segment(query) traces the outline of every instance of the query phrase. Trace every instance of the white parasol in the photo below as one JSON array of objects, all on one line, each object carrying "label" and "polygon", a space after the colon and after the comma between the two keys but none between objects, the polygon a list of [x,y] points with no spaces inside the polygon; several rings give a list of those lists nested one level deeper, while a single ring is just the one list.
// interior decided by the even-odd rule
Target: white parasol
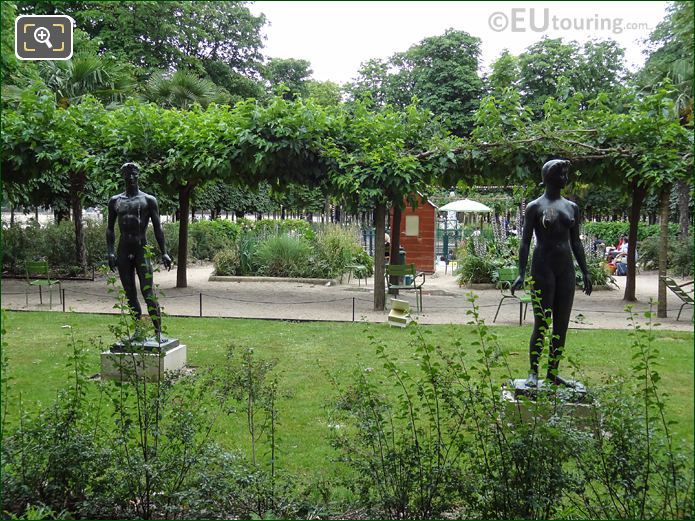
[{"label": "white parasol", "polygon": [[445,211],[469,213],[488,213],[492,211],[492,209],[481,203],[468,199],[464,199],[451,202],[437,209],[440,211]]}]

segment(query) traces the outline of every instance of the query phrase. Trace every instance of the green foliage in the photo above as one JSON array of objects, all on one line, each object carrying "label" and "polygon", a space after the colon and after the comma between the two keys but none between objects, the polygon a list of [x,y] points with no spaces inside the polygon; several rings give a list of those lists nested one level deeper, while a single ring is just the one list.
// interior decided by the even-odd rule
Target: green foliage
[{"label": "green foliage", "polygon": [[256,250],[257,262],[259,266],[259,274],[280,277],[303,277],[308,275],[312,270],[310,263],[312,250],[310,245],[305,239],[286,235],[275,235],[260,242]]},{"label": "green foliage", "polygon": [[[693,275],[693,240],[692,236],[686,237],[684,241],[676,236],[676,226],[674,225],[669,236],[667,255],[667,267],[675,274],[681,276]],[[660,240],[659,235],[655,235],[646,238],[638,243],[638,247],[639,261],[643,269],[657,269],[659,265],[659,248]]]},{"label": "green foliage", "polygon": [[659,367],[659,350],[654,344],[652,311],[645,312],[646,324],[639,324],[637,316],[628,305],[633,354],[630,379],[610,378],[601,394],[601,409],[593,412],[591,425],[594,433],[584,450],[576,451],[573,456],[578,472],[577,489],[567,491],[570,500],[583,518],[637,519],[687,519],[693,515],[692,491],[693,477],[688,456],[676,448],[676,442],[671,431],[673,423],[665,414],[665,393],[661,390]]},{"label": "green foliage", "polygon": [[[616,288],[618,288],[615,278],[607,271],[607,263],[604,259],[603,253],[597,255],[590,252],[585,252],[586,263],[589,274],[594,287],[599,286],[608,286],[612,285]],[[575,278],[577,287],[584,288],[583,277],[578,265],[575,265]]]},{"label": "green foliage", "polygon": [[285,58],[271,58],[264,68],[264,76],[269,80],[271,87],[276,93],[281,95],[286,99],[292,99],[295,97],[306,97],[308,93],[307,81],[313,72],[310,67],[309,61],[303,59]]},{"label": "green foliage", "polygon": [[189,224],[189,243],[191,243],[191,252],[193,257],[198,260],[212,260],[216,253],[223,250],[228,249],[234,244],[239,234],[240,226],[232,221],[222,220],[200,220]]},{"label": "green foliage", "polygon": [[147,101],[153,102],[163,107],[170,108],[189,109],[196,103],[204,107],[213,102],[221,104],[227,103],[231,100],[228,92],[207,79],[198,77],[194,74],[184,70],[179,70],[172,74],[161,72],[154,73],[143,87],[143,98]]},{"label": "green foliage", "polygon": [[[602,239],[609,245],[616,246],[621,236],[628,235],[630,223],[621,221],[600,221],[596,222],[587,222],[582,224],[582,230],[585,235]],[[640,222],[638,226],[638,240],[643,241],[649,237],[658,236],[659,228],[659,224],[650,225]],[[671,235],[675,236],[678,231],[678,225],[674,223],[669,223],[669,231]]]},{"label": "green foliage", "polygon": [[260,59],[260,49],[262,45],[260,30],[266,19],[262,16],[253,16],[243,2],[174,2],[143,4],[136,2],[82,2],[71,4],[64,4],[57,2],[21,2],[20,14],[50,14],[57,12],[68,14],[74,18],[78,27],[87,32],[94,41],[99,42],[99,53],[113,53],[120,59],[148,70],[159,69],[192,69],[198,74],[204,71],[204,64],[208,61],[223,61],[229,68],[241,71],[252,70]]},{"label": "green foliage", "polygon": [[316,271],[323,273],[323,276],[330,278],[340,277],[345,271],[345,266],[357,263],[357,257],[364,250],[359,244],[355,234],[345,228],[335,227],[327,227],[317,233],[313,243],[314,248],[316,253],[313,262],[313,266]]},{"label": "green foliage", "polygon": [[694,240],[692,236],[690,236],[682,240],[675,243],[672,259],[669,260],[669,265],[675,273],[681,276],[692,276],[695,264],[694,257]]},{"label": "green foliage", "polygon": [[450,29],[441,35],[428,37],[405,51],[397,53],[384,61],[373,59],[363,63],[354,82],[348,88],[354,99],[370,99],[378,107],[388,104],[403,108],[410,104],[413,98],[418,98],[421,106],[440,119],[455,135],[464,135],[470,131],[472,126],[471,114],[476,110],[483,85],[478,73],[478,62],[480,51],[480,40],[463,31]]},{"label": "green foliage", "polygon": [[227,276],[242,275],[241,263],[241,259],[239,251],[236,247],[232,247],[217,252],[213,257],[214,271],[215,275]]},{"label": "green foliage", "polygon": [[[333,444],[354,472],[346,482],[373,516],[391,518],[438,518],[455,511],[459,518],[510,519],[582,518],[587,519],[630,519],[689,518],[692,514],[692,464],[688,462],[692,449],[677,446],[670,431],[672,423],[667,416],[656,365],[659,359],[648,312],[646,328],[631,314],[634,361],[630,379],[610,378],[606,384],[594,386],[584,402],[589,414],[583,417],[572,413],[566,404],[568,389],[551,386],[538,392],[533,400],[521,396],[519,404],[501,402],[499,377],[512,378],[507,356],[498,344],[497,335],[481,320],[474,293],[468,296],[473,308],[468,311],[475,333],[472,340],[453,340],[453,351],[443,342],[431,342],[419,327],[412,332],[413,365],[402,360],[402,347],[373,341],[382,368],[360,367],[346,383],[333,378],[339,393],[331,419]],[[384,386],[395,386],[396,392],[389,393]]]},{"label": "green foliage", "polygon": [[[74,224],[70,221],[64,221],[57,224],[40,225],[32,219],[27,226],[16,224],[3,230],[3,271],[19,275],[24,275],[24,265],[27,260],[34,260],[43,259],[47,260],[53,274],[58,273],[65,275],[71,275],[83,273],[83,269],[75,265],[74,250],[71,246],[74,244]],[[98,266],[106,260],[105,224],[88,219],[84,224],[85,245],[87,254],[88,266]]]},{"label": "green foliage", "polygon": [[457,272],[458,282],[461,287],[468,284],[489,283],[493,281],[493,273],[495,270],[495,265],[491,260],[486,257],[480,257],[474,254],[466,254],[459,258]]},{"label": "green foliage", "polygon": [[414,375],[398,366],[397,359],[388,353],[386,345],[371,338],[378,358],[383,365],[384,379],[395,388],[398,399],[384,393],[381,379],[372,374],[372,368],[357,368],[347,386],[334,382],[340,392],[331,420],[333,431],[332,441],[342,458],[354,471],[354,477],[348,485],[374,514],[393,519],[431,519],[452,508],[458,500],[457,488],[463,477],[461,465],[460,439],[447,430],[453,425],[445,404],[448,386],[433,345],[427,343],[422,334],[416,331],[410,347],[416,351],[417,369]]}]

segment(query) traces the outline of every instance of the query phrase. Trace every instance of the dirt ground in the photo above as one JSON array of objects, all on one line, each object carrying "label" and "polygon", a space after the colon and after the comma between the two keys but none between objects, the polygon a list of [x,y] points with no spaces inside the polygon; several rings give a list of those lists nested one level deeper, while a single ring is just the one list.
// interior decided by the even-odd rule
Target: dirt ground
[{"label": "dirt ground", "polygon": [[[202,303],[202,315],[208,317],[233,317],[296,320],[353,321],[386,322],[387,312],[373,312],[373,281],[343,280],[343,284],[331,285],[290,282],[214,282],[208,280],[213,269],[211,264],[189,266],[187,288],[176,289],[176,271],[155,273],[155,284],[159,285],[160,302],[166,314],[181,316],[200,316]],[[471,318],[465,312],[472,308],[467,296],[472,290],[476,295],[481,315],[488,324],[492,324],[501,295],[498,289],[468,289],[459,287],[455,277],[440,268],[437,273],[427,276],[423,293],[423,313],[415,312],[415,296],[413,291],[402,292],[400,297],[412,303],[414,319],[423,324],[464,324]],[[594,291],[590,297],[576,291],[570,328],[587,328],[625,329],[629,327],[623,296],[626,277],[616,277],[620,289]],[[65,311],[115,313],[113,296],[108,294],[105,278],[92,281],[63,281],[66,299]],[[30,287],[29,306],[25,302],[25,281],[5,278],[2,282],[2,307],[13,310],[48,310],[48,295],[44,293],[44,304],[39,304],[38,288]],[[676,318],[682,302],[668,290],[668,318],[659,320],[661,329],[693,331],[693,306],[685,306],[678,322]],[[643,312],[649,309],[649,300],[657,298],[658,277],[656,272],[643,272],[637,276],[635,312]],[[499,312],[496,325],[510,325],[519,324],[519,304],[507,299]],[[54,290],[52,311],[61,313],[63,308]],[[531,324],[533,315],[529,310],[524,323]]]}]

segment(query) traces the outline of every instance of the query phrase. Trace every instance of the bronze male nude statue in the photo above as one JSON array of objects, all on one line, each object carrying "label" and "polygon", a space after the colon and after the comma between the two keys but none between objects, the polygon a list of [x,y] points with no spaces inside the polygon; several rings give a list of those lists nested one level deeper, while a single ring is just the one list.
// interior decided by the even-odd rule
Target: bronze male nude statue
[{"label": "bronze male nude statue", "polygon": [[575,271],[572,254],[576,259],[583,276],[584,292],[589,296],[592,291],[592,283],[588,270],[579,232],[580,215],[577,205],[561,196],[561,189],[567,184],[570,161],[555,159],[547,162],[542,168],[542,176],[545,194],[528,204],[525,212],[523,233],[519,253],[519,276],[512,286],[512,292],[523,287],[531,239],[535,232],[536,243],[531,266],[533,289],[539,293],[540,303],[534,302],[534,327],[530,342],[530,373],[525,385],[529,387],[538,387],[538,364],[543,337],[546,332],[546,312],[552,316],[552,335],[547,381],[557,385],[571,386],[571,383],[558,375],[559,358],[564,347],[575,291]]},{"label": "bronze male nude statue", "polygon": [[[140,191],[138,186],[139,168],[136,163],[125,163],[121,168],[125,184],[125,191],[112,197],[108,204],[108,220],[106,236],[109,267],[113,270],[117,268],[129,304],[136,318],[140,318],[142,313],[135,284],[135,274],[137,273],[141,290],[154,326],[157,338],[161,340],[161,312],[153,290],[152,265],[145,253],[147,225],[152,221],[156,240],[162,253],[162,262],[167,269],[171,270],[172,260],[166,250],[163,230],[161,226],[157,201],[155,197]],[[117,250],[115,250],[115,233],[114,229],[116,220],[118,221],[120,236]]]}]

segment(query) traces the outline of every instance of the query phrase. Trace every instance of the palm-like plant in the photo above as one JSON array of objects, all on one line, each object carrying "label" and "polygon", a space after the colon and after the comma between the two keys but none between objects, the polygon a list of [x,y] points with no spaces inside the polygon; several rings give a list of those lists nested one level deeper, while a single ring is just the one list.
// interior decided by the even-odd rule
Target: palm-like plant
[{"label": "palm-like plant", "polygon": [[186,109],[190,108],[194,103],[198,103],[205,108],[210,102],[225,103],[229,101],[229,93],[208,79],[200,78],[188,71],[180,70],[172,74],[163,72],[154,73],[144,86],[143,98],[164,107]]},{"label": "palm-like plant", "polygon": [[104,102],[121,102],[133,89],[135,84],[127,66],[110,58],[93,54],[77,54],[71,60],[61,61],[43,61],[40,66],[39,72],[47,87],[55,93],[58,106],[64,107],[77,102],[86,95],[91,95]]}]

